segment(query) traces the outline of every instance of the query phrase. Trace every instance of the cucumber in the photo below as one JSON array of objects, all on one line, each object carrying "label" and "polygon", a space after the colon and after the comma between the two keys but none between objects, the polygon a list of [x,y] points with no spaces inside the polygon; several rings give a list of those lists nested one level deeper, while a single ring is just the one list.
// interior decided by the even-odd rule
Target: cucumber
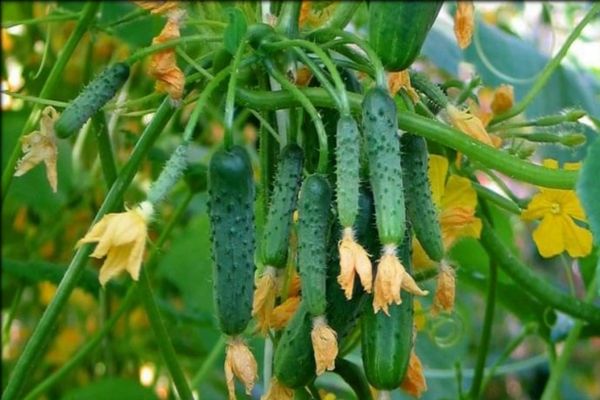
[{"label": "cucumber", "polygon": [[342,116],[338,121],[337,126],[336,137],[337,141],[336,146],[336,188],[338,217],[342,227],[352,227],[358,212],[358,205],[360,157],[360,137],[358,127],[356,122],[352,116]]},{"label": "cucumber", "polygon": [[[399,387],[406,373],[413,343],[413,296],[407,291],[401,291],[402,305],[392,304],[389,308],[389,316],[382,313],[375,313],[371,304],[372,296],[368,296],[369,300],[365,302],[361,317],[361,344],[363,365],[368,382],[374,387],[380,390],[393,390]],[[398,249],[398,253],[407,272],[411,273],[411,241],[409,229],[403,243]]]},{"label": "cucumber", "polygon": [[391,71],[400,71],[409,67],[419,54],[426,37],[438,14],[443,3],[442,1],[429,2],[398,2],[370,1],[369,6],[369,22],[368,35],[369,43],[380,58],[386,70]]},{"label": "cucumber", "polygon": [[261,257],[264,264],[280,268],[286,265],[288,245],[293,213],[296,208],[297,199],[302,176],[303,162],[303,151],[297,144],[289,144],[281,151],[278,169],[275,178],[274,187],[261,245]]},{"label": "cucumber", "polygon": [[55,125],[55,131],[58,137],[62,138],[66,138],[79,131],[86,121],[115,96],[116,92],[121,88],[128,78],[130,70],[129,65],[125,63],[117,63],[106,69],[92,81],[88,85],[70,104],[61,114]]},{"label": "cucumber", "polygon": [[440,262],[444,255],[444,248],[437,210],[433,202],[428,174],[428,153],[425,138],[405,132],[401,138],[401,143],[403,155],[402,160],[403,181],[405,190],[406,209],[409,220],[417,238],[428,256],[434,261]]},{"label": "cucumber", "polygon": [[330,217],[331,189],[329,183],[324,175],[314,174],[306,178],[301,188],[299,204],[298,239],[298,268],[301,279],[301,287],[303,300],[306,304],[311,315],[318,316],[325,314],[326,308],[326,284],[327,250]]},{"label": "cucumber", "polygon": [[221,331],[229,335],[236,335],[242,333],[251,318],[253,291],[255,237],[254,218],[254,201],[255,191],[251,163],[247,153],[241,146],[233,146],[229,151],[221,149],[214,153],[209,164],[209,198],[208,202],[211,225],[212,253],[214,262],[213,277],[213,287],[216,310]]},{"label": "cucumber", "polygon": [[375,205],[377,226],[380,240],[383,245],[392,244],[399,244],[404,236],[405,224],[405,211],[401,164],[400,142],[398,136],[396,105],[385,89],[375,88],[366,92],[362,105],[362,120],[363,132],[366,138],[366,143],[371,185],[373,190]]}]

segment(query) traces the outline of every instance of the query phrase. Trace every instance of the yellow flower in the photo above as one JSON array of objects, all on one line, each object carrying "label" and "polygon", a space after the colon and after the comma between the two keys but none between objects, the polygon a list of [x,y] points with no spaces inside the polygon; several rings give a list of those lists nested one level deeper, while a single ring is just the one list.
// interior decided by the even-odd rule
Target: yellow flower
[{"label": "yellow flower", "polygon": [[[428,171],[433,200],[438,209],[444,247],[447,252],[460,237],[470,237],[479,238],[482,226],[481,220],[475,216],[475,209],[477,202],[477,196],[468,179],[451,174],[446,182],[446,177],[448,169],[448,159],[432,153],[429,157],[429,167]],[[418,240],[413,240],[413,264],[415,269],[425,269],[435,263],[428,258]]]},{"label": "yellow flower", "polygon": [[[184,87],[185,78],[183,73],[176,63],[176,54],[174,48],[170,48],[154,53],[151,58],[150,75],[157,80],[155,87],[157,91],[162,93],[166,92],[175,103],[182,99]],[[180,37],[179,26],[185,12],[177,10],[169,13],[169,17],[165,26],[159,35],[152,40],[153,45],[167,42]]]},{"label": "yellow flower", "polygon": [[[521,218],[526,221],[541,219],[540,223],[533,233],[533,239],[541,256],[548,258],[560,254],[566,250],[571,257],[583,257],[591,253],[592,247],[592,235],[589,230],[577,225],[574,221],[586,222],[586,217],[583,209],[574,191],[544,188],[540,188],[540,192],[533,197],[526,210],[522,211]],[[543,166],[555,169],[559,167],[556,160],[546,159]],[[564,169],[571,170],[578,169],[578,164],[566,163]]]},{"label": "yellow flower", "polygon": [[246,392],[249,395],[258,377],[256,360],[251,352],[244,342],[239,338],[232,338],[229,342],[227,347],[224,367],[225,371],[226,381],[230,400],[236,400],[235,392],[234,377],[236,377],[244,384]]},{"label": "yellow flower", "polygon": [[457,1],[457,8],[454,21],[454,30],[458,45],[462,49],[468,47],[471,42],[474,26],[474,6],[472,1]]},{"label": "yellow flower", "polygon": [[446,111],[451,125],[471,137],[490,146],[494,145],[482,122],[478,117],[468,112],[462,111],[451,104],[446,105]]},{"label": "yellow flower", "polygon": [[400,89],[404,88],[411,99],[416,104],[419,100],[419,96],[412,86],[408,70],[404,70],[396,72],[390,72],[388,75],[388,87],[391,95],[395,96]]},{"label": "yellow flower", "polygon": [[352,228],[348,227],[343,229],[343,237],[338,245],[340,260],[340,272],[337,280],[344,292],[347,299],[351,299],[354,286],[355,275],[358,274],[362,285],[367,293],[370,293],[372,289],[372,266],[368,254],[363,247],[354,240],[354,233]]},{"label": "yellow flower", "polygon": [[314,352],[316,367],[316,372],[317,376],[322,374],[327,370],[332,371],[335,367],[335,360],[338,354],[337,333],[328,325],[324,316],[313,317],[313,328],[311,332],[311,339]]},{"label": "yellow flower", "polygon": [[419,398],[423,392],[427,390],[427,386],[423,371],[422,363],[416,354],[414,348],[412,349],[409,361],[408,369],[402,383],[400,387],[412,396]]},{"label": "yellow flower", "polygon": [[124,212],[107,214],[77,243],[76,248],[85,243],[99,242],[95,250],[90,256],[96,258],[106,258],[99,273],[99,280],[102,286],[109,280],[123,271],[128,271],[133,280],[138,280],[144,253],[147,234],[147,225],[153,211],[152,205],[148,202],[143,202],[137,207]]},{"label": "yellow flower", "polygon": [[[487,87],[482,87],[477,94],[477,103],[471,99],[467,99],[467,101],[471,114],[480,119],[484,127],[487,127],[490,121],[493,117],[509,110],[514,105],[514,90],[512,86],[503,84],[495,89]],[[496,135],[490,135],[493,140]]]},{"label": "yellow flower", "polygon": [[57,111],[53,107],[49,106],[42,111],[42,115],[40,121],[40,131],[35,131],[21,138],[22,146],[23,156],[18,162],[14,176],[22,176],[38,164],[43,161],[46,167],[47,178],[54,193],[57,191],[57,173],[56,169],[57,157],[57,139],[54,132],[54,124],[58,117]]}]

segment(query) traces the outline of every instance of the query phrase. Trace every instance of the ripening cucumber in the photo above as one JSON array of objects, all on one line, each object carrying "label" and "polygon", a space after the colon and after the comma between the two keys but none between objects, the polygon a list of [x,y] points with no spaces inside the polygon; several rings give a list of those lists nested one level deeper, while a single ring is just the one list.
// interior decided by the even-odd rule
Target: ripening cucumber
[{"label": "ripening cucumber", "polygon": [[271,202],[264,229],[263,239],[261,245],[261,255],[263,264],[281,268],[286,265],[288,245],[293,213],[296,206],[302,175],[304,154],[302,149],[297,144],[288,144],[281,152],[277,170]]},{"label": "ripening cucumber", "polygon": [[[388,317],[385,313],[374,313],[372,305],[372,296],[368,295],[369,301],[365,302],[361,317],[361,345],[363,365],[368,382],[374,387],[380,390],[393,390],[399,387],[406,373],[413,343],[413,295],[405,290],[401,292],[402,304],[390,304]],[[398,249],[398,254],[402,261],[407,273],[411,273],[411,241],[409,229],[402,244]]]},{"label": "ripening cucumber", "polygon": [[369,6],[369,23],[368,34],[369,42],[381,60],[386,70],[391,71],[400,71],[409,67],[420,53],[422,45],[438,14],[443,3],[442,1],[397,2],[377,1],[370,1]]},{"label": "ripening cucumber", "polygon": [[251,163],[246,150],[239,146],[233,146],[229,151],[221,149],[214,153],[209,164],[209,198],[208,202],[211,225],[212,253],[214,262],[213,277],[213,286],[216,310],[221,331],[229,335],[241,334],[251,318],[252,298],[253,300],[255,235],[254,220],[254,201],[255,191]]},{"label": "ripening cucumber", "polygon": [[313,174],[306,178],[301,188],[298,209],[299,213],[298,228],[298,268],[301,279],[301,287],[303,300],[306,304],[311,315],[318,316],[325,314],[326,308],[326,287],[328,238],[330,218],[330,207],[332,195],[330,186],[326,177],[319,174]]},{"label": "ripening cucumber", "polygon": [[416,236],[428,256],[434,261],[440,262],[444,254],[444,249],[441,230],[436,207],[433,202],[428,173],[428,153],[425,138],[405,132],[401,137],[403,182],[405,190],[406,211]]},{"label": "ripening cucumber", "polygon": [[55,131],[58,137],[62,138],[66,138],[79,131],[86,121],[115,96],[116,92],[121,88],[128,78],[130,70],[129,65],[125,63],[118,63],[106,69],[86,86],[82,92],[77,96],[61,114],[55,125]]},{"label": "ripening cucumber", "polygon": [[337,123],[336,142],[336,188],[338,217],[340,222],[343,227],[352,227],[358,212],[358,198],[360,178],[359,179],[360,161],[360,136],[357,124],[351,115],[341,116]]},{"label": "ripening cucumber", "polygon": [[378,231],[381,244],[400,244],[404,236],[405,226],[405,211],[401,164],[400,142],[398,134],[396,105],[386,90],[379,88],[373,88],[365,94],[362,105],[362,118],[363,134],[365,135],[369,169],[369,176],[374,196]]}]

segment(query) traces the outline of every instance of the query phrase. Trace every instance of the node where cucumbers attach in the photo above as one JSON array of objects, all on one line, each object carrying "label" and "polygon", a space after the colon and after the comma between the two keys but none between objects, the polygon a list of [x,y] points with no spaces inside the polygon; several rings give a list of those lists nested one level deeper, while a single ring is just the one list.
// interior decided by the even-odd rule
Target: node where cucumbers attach
[{"label": "node where cucumbers attach", "polygon": [[377,227],[380,241],[383,247],[376,274],[373,305],[375,312],[382,310],[388,315],[388,306],[393,303],[398,304],[402,302],[400,292],[401,288],[417,295],[425,295],[429,292],[420,289],[410,274],[405,269],[396,256],[396,247],[401,244],[404,237],[406,219],[402,175],[400,145],[398,134],[396,105],[386,90],[379,88],[373,88],[366,93],[362,105],[362,118],[363,132],[366,138],[367,151],[369,170],[369,178],[374,194]]},{"label": "node where cucumbers attach", "polygon": [[251,312],[253,289],[255,238],[254,221],[254,202],[255,190],[251,163],[246,150],[239,146],[232,146],[230,150],[221,149],[215,152],[210,160],[208,181],[209,197],[208,201],[211,226],[212,254],[214,262],[213,277],[213,291],[220,330],[231,337],[228,344],[225,362],[225,370],[230,398],[235,398],[233,375],[237,375],[245,385],[248,394],[256,381],[256,362],[250,351],[240,337],[251,318]]},{"label": "node where cucumbers attach", "polygon": [[335,360],[338,351],[336,333],[328,324],[325,316],[327,307],[326,292],[327,264],[327,248],[330,219],[330,208],[332,195],[329,183],[324,175],[314,174],[306,178],[300,190],[298,232],[298,267],[301,279],[301,285],[303,300],[312,318],[311,338],[316,365],[316,372],[318,376],[326,370],[332,370],[335,365]]},{"label": "node where cucumbers attach", "polygon": [[278,270],[282,269],[286,264],[293,213],[296,206],[302,175],[304,154],[301,148],[295,144],[289,144],[281,151],[280,158],[273,188],[273,193],[263,233],[260,256],[265,269],[257,283],[252,310],[252,314],[256,319],[259,325],[261,333],[265,334],[269,328],[269,320],[274,307],[277,290]]}]

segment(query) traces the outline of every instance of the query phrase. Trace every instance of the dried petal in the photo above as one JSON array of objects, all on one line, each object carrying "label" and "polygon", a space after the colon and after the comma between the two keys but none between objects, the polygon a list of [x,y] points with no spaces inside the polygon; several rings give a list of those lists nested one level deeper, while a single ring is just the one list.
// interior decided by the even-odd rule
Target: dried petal
[{"label": "dried petal", "polygon": [[311,332],[311,339],[315,356],[316,368],[316,374],[320,375],[327,370],[332,371],[335,367],[335,359],[338,353],[337,334],[327,323],[324,316],[318,316],[313,319],[313,328]]},{"label": "dried petal", "polygon": [[152,14],[162,14],[172,10],[176,9],[179,5],[177,1],[134,1],[138,6],[147,10],[151,11]]},{"label": "dried petal", "polygon": [[312,78],[312,74],[310,70],[305,66],[301,66],[303,67],[298,68],[296,72],[296,76],[295,81],[296,86],[302,87],[307,86],[310,82]]},{"label": "dried petal", "polygon": [[[183,73],[176,63],[176,54],[174,48],[170,48],[157,52],[152,55],[150,69],[150,75],[157,80],[154,88],[159,92],[164,92],[168,93],[172,100],[177,102],[182,98],[185,80]],[[152,44],[158,44],[163,43],[180,37],[179,24],[184,12],[174,12],[169,15],[168,20],[160,35],[154,38]]]},{"label": "dried petal", "polygon": [[236,400],[235,392],[234,377],[237,377],[244,385],[246,390],[246,394],[250,394],[253,387],[258,376],[257,371],[257,363],[252,353],[243,341],[239,338],[232,338],[229,342],[227,347],[224,367],[225,371],[227,386],[230,400]]},{"label": "dried petal", "polygon": [[454,21],[454,30],[456,39],[458,44],[461,49],[468,47],[471,42],[474,26],[474,6],[472,1],[457,1],[457,8]]},{"label": "dried petal", "polygon": [[408,69],[396,72],[390,72],[388,75],[388,85],[390,93],[393,97],[401,88],[405,89],[407,93],[410,97],[414,104],[419,101],[419,96],[412,86],[410,80]]},{"label": "dried petal", "polygon": [[277,378],[273,377],[271,380],[271,383],[267,392],[264,396],[261,397],[261,400],[293,400],[294,396],[294,390],[285,386],[278,382]]},{"label": "dried petal", "polygon": [[437,284],[432,307],[432,314],[435,315],[441,312],[450,312],[454,309],[455,295],[455,272],[446,262],[442,261],[438,275]]},{"label": "dried petal", "polygon": [[405,391],[414,397],[419,397],[427,390],[427,386],[425,378],[423,373],[423,369],[422,364],[420,360],[413,349],[409,361],[408,370],[400,387]]},{"label": "dried petal", "polygon": [[271,266],[267,266],[263,274],[259,280],[255,291],[253,303],[252,316],[256,319],[260,329],[261,334],[266,334],[269,328],[270,318],[274,308],[277,291],[276,269]]},{"label": "dried petal", "polygon": [[354,286],[355,275],[358,274],[362,285],[367,293],[370,293],[372,289],[372,266],[368,254],[361,245],[354,241],[354,236],[352,228],[344,228],[343,238],[338,245],[340,260],[340,272],[337,280],[344,291],[347,299],[351,299]]},{"label": "dried petal", "polygon": [[299,296],[292,296],[294,297],[289,297],[282,303],[273,309],[270,319],[270,327],[275,330],[280,330],[284,328],[293,316],[297,310],[299,306],[301,299]]},{"label": "dried petal", "polygon": [[477,140],[488,145],[493,146],[493,144],[482,122],[478,117],[467,112],[461,111],[454,106],[449,104],[446,109],[451,124],[457,129]]},{"label": "dried petal", "polygon": [[514,91],[512,86],[503,84],[498,87],[494,92],[494,96],[491,104],[491,108],[494,114],[497,115],[507,111],[513,106],[514,100]]}]

